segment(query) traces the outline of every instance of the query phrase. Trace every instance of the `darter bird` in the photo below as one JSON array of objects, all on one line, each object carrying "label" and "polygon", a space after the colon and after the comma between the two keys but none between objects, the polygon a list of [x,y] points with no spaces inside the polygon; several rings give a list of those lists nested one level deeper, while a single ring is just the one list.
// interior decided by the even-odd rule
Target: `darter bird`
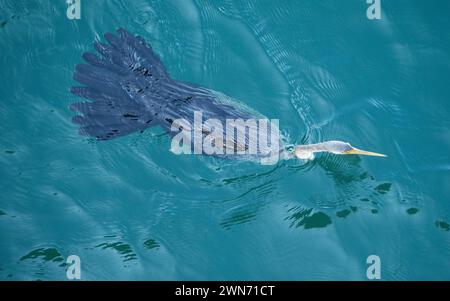
[{"label": "darter bird", "polygon": [[[226,136],[226,126],[208,126],[204,124],[196,125],[194,112],[200,112],[204,119],[214,120],[225,125],[228,120],[263,120],[267,118],[243,104],[219,92],[194,84],[172,79],[158,57],[142,37],[135,36],[123,29],[118,29],[116,34],[106,33],[104,36],[108,44],[95,40],[94,46],[99,55],[87,52],[82,55],[87,64],[77,64],[73,78],[83,86],[71,87],[72,93],[90,101],[73,103],[70,108],[79,114],[72,119],[74,123],[80,126],[79,134],[101,140],[107,140],[141,131],[154,126],[159,126],[174,138],[180,131],[184,133],[183,138],[192,138],[191,133],[197,131],[201,139],[212,138],[216,152],[199,151],[200,153],[222,157],[229,157],[238,153],[244,158],[265,157],[274,152],[262,151],[259,146],[254,148],[254,153],[249,152],[252,144],[257,145],[260,122],[234,124],[237,135]],[[327,141],[315,144],[286,147],[284,139],[280,135],[270,142],[269,148],[276,146],[275,153],[284,159],[295,158],[306,160],[314,159],[314,153],[323,152],[344,155],[354,154],[385,157],[385,155],[358,149],[345,142],[339,141]],[[196,139],[188,139],[194,149]],[[277,130],[276,125],[271,125],[269,130]]]}]

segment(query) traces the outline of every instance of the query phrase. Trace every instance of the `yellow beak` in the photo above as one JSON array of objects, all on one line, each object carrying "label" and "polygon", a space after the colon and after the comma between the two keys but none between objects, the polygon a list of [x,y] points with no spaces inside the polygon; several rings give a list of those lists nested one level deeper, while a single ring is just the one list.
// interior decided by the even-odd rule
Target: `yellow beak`
[{"label": "yellow beak", "polygon": [[387,157],[386,155],[378,153],[366,151],[355,148],[350,149],[352,150],[344,151],[344,154],[355,154],[371,156],[386,157]]}]

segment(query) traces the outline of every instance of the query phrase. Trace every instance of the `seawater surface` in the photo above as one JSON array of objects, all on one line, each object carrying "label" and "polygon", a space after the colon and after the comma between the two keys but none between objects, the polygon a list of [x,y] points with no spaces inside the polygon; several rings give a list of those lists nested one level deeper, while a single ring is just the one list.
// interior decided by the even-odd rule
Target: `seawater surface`
[{"label": "seawater surface", "polygon": [[[381,275],[384,280],[450,279],[450,105],[450,3],[446,1],[382,1],[382,20],[367,20],[365,0],[339,1],[217,1],[81,0],[81,20],[68,20],[65,1],[0,0],[0,125],[0,280],[45,280],[66,279],[66,259],[70,254],[81,257],[82,280],[118,279],[169,280],[365,280],[368,255],[378,255],[381,260]],[[145,38],[158,53],[173,78],[194,83],[228,94],[268,117],[280,119],[280,127],[292,144],[344,139],[361,148],[388,154],[387,158],[321,155],[309,163],[291,159],[272,166],[200,156],[177,156],[170,152],[170,137],[157,128],[108,141],[97,141],[78,135],[77,126],[71,123],[70,103],[81,100],[69,93],[75,64],[81,63],[81,53],[94,50],[91,42],[120,27]]]}]

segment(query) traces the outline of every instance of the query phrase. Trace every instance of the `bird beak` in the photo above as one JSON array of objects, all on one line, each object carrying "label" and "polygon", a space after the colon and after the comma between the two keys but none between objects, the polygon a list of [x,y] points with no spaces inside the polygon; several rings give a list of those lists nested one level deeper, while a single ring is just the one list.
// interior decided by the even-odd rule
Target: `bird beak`
[{"label": "bird beak", "polygon": [[378,153],[367,151],[362,150],[355,148],[350,149],[352,150],[344,151],[343,154],[355,154],[371,156],[386,157],[387,157],[386,155]]}]

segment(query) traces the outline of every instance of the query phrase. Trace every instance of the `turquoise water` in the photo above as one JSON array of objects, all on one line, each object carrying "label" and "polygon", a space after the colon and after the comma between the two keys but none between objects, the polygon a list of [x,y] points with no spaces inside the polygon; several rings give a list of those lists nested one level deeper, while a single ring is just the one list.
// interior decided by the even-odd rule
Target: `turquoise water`
[{"label": "turquoise water", "polygon": [[[66,279],[66,257],[73,254],[80,256],[82,280],[119,279],[166,280],[366,280],[367,256],[374,254],[381,258],[381,278],[387,280],[450,279],[450,157],[450,83],[450,3],[446,1],[382,1],[382,20],[367,20],[365,0],[341,1],[147,1],[81,1],[81,20],[67,20],[65,1],[0,0],[0,97],[1,136],[0,141],[0,280]],[[169,152],[170,138],[158,128],[112,140],[98,142],[79,135],[68,106],[78,99],[69,92],[74,66],[81,61],[81,53],[92,49],[93,40],[120,27],[144,37],[158,53],[173,78],[196,83],[228,94],[270,118],[278,118],[284,134],[294,143],[309,143],[337,139],[351,142],[354,146],[387,154],[388,158],[322,155],[309,163],[291,159],[272,166],[199,156],[177,156]]]}]

